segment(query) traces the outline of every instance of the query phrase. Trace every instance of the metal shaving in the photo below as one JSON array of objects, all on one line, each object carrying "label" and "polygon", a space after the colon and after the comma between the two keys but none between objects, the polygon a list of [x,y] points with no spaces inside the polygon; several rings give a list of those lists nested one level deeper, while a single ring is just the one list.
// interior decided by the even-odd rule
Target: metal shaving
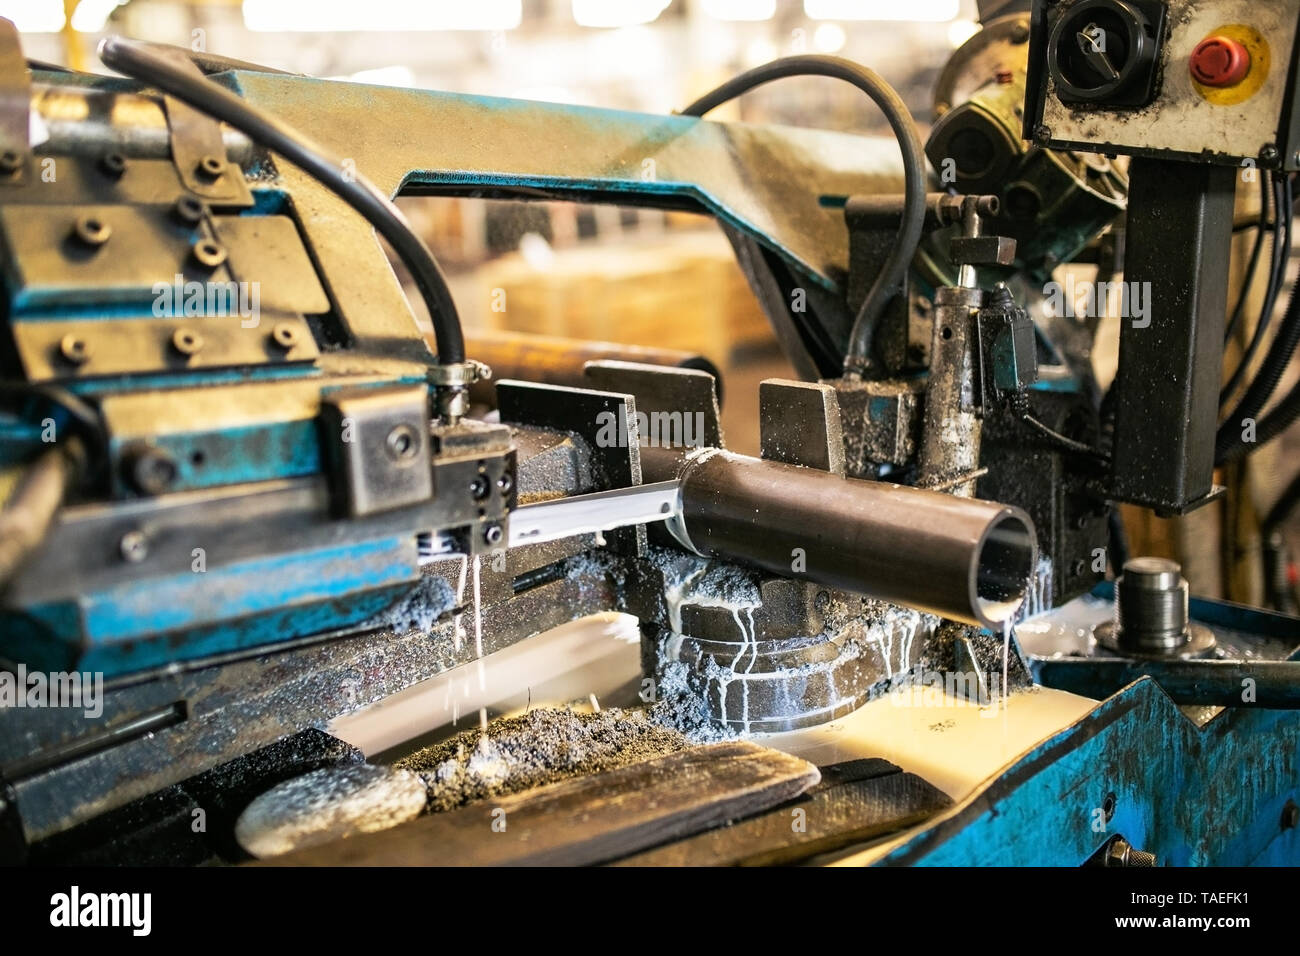
[{"label": "metal shaving", "polygon": [[612,708],[595,713],[578,713],[566,710],[538,709],[516,717],[494,720],[484,732],[476,728],[458,734],[438,744],[409,755],[396,763],[396,768],[418,772],[427,786],[428,808],[433,812],[452,809],[484,798],[514,793],[577,776],[602,772],[683,749],[690,744],[683,733],[656,724],[645,711]]},{"label": "metal shaving", "polygon": [[348,836],[387,829],[414,818],[424,810],[425,785],[416,774],[367,764],[353,764],[321,769],[281,783],[254,799],[239,817],[235,829],[236,840],[248,852],[259,859],[277,856],[295,849],[326,843]]}]

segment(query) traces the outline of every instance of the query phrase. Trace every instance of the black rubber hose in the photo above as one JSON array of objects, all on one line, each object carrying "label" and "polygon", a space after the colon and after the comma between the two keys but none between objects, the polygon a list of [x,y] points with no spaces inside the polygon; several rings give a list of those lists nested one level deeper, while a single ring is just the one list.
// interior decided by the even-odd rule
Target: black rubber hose
[{"label": "black rubber hose", "polygon": [[873,367],[874,333],[886,306],[902,283],[921,239],[925,215],[926,186],[924,149],[909,111],[897,92],[874,71],[844,58],[821,55],[799,55],[779,59],[742,73],[694,102],[681,111],[683,115],[702,116],[718,106],[768,82],[794,76],[824,76],[848,82],[867,94],[883,112],[900,146],[904,170],[904,207],[898,235],[884,266],[876,278],[854,321],[845,358],[845,371],[860,372]]},{"label": "black rubber hose", "polygon": [[1246,373],[1253,364],[1256,356],[1265,339],[1276,309],[1277,299],[1284,284],[1290,252],[1292,190],[1289,177],[1278,181],[1275,190],[1275,205],[1279,211],[1287,210],[1285,218],[1278,216],[1275,225],[1273,261],[1265,296],[1259,319],[1248,346],[1228,382],[1222,389],[1220,395],[1221,406],[1227,402],[1235,392]]},{"label": "black rubber hose", "polygon": [[1266,445],[1290,427],[1300,416],[1300,386],[1297,386],[1266,415],[1258,421],[1253,442],[1241,441],[1239,431],[1220,460],[1216,460],[1216,464],[1226,464],[1236,461]]},{"label": "black rubber hose", "polygon": [[1231,338],[1244,314],[1245,305],[1254,281],[1266,236],[1270,206],[1269,187],[1270,178],[1260,176],[1261,190],[1261,211],[1256,230],[1256,234],[1237,300],[1224,331],[1225,342]]},{"label": "black rubber hose", "polygon": [[287,124],[259,110],[225,88],[176,64],[168,54],[146,44],[111,36],[100,43],[99,56],[107,66],[158,89],[239,130],[262,146],[286,157],[358,211],[392,247],[409,270],[430,312],[440,364],[455,364],[465,361],[465,350],[459,316],[446,281],[431,252],[390,199],[359,173],[344,170],[344,164]]},{"label": "black rubber hose", "polygon": [[1296,389],[1263,420],[1257,422],[1256,441],[1252,443],[1243,442],[1240,436],[1244,419],[1256,419],[1271,398],[1300,342],[1300,280],[1292,290],[1281,326],[1273,343],[1259,370],[1238,405],[1225,419],[1217,432],[1215,463],[1219,465],[1236,460],[1262,445],[1265,422],[1270,423],[1270,429],[1278,429],[1277,422],[1285,420],[1287,403],[1295,401],[1300,389]]}]

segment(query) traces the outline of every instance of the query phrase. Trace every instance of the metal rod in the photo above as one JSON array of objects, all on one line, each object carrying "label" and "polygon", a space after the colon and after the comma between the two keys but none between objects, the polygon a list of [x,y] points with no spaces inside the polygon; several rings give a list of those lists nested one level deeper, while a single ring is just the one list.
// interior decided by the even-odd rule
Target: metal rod
[{"label": "metal rod", "polygon": [[745,562],[786,577],[802,578],[983,627],[998,629],[1020,609],[1036,564],[1036,541],[1031,519],[1018,508],[909,487],[839,477],[829,473],[709,449],[683,459],[679,450],[642,448],[642,471],[648,481],[680,476],[684,532],[697,552]]}]

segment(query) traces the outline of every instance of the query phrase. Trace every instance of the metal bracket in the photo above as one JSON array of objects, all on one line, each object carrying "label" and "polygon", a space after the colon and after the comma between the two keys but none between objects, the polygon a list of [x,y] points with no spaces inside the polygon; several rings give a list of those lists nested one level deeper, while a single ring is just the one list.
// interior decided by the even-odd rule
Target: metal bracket
[{"label": "metal bracket", "polygon": [[[239,166],[228,161],[220,122],[172,96],[166,94],[163,98],[168,123],[172,158],[182,183],[189,190],[209,201],[243,205],[251,204],[251,195]],[[173,60],[177,65],[198,77],[203,77],[202,73],[183,51],[159,48],[159,52]]]},{"label": "metal bracket", "polygon": [[831,385],[768,378],[759,386],[761,458],[827,471],[840,476],[846,475],[845,449],[838,395]]}]

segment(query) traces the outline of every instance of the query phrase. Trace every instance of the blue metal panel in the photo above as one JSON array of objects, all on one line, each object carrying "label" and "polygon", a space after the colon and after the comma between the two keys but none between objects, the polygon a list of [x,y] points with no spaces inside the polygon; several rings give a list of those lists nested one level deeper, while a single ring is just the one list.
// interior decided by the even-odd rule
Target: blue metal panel
[{"label": "blue metal panel", "polygon": [[[886,864],[933,865],[1080,865],[1116,833],[1141,849],[1155,854],[1160,865],[1300,864],[1300,829],[1281,827],[1282,812],[1288,800],[1300,800],[1300,713],[1243,707],[1226,710],[1199,728],[1149,679],[1142,679],[1099,705],[1094,711],[1029,752],[992,783],[883,859]],[[1113,816],[1106,822],[1099,813],[1109,793],[1115,796]]]}]

